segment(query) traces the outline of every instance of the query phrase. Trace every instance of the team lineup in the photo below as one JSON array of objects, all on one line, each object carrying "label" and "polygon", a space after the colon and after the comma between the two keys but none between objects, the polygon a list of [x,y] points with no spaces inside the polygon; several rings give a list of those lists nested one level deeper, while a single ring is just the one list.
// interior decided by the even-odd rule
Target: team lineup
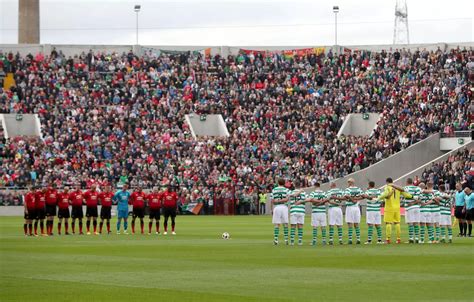
[{"label": "team lineup", "polygon": [[[356,187],[354,179],[349,179],[346,189],[337,188],[335,183],[331,183],[328,192],[321,191],[319,182],[315,186],[315,190],[308,194],[301,190],[286,188],[284,179],[278,180],[278,186],[271,191],[271,199],[273,207],[274,244],[279,245],[280,228],[283,227],[285,245],[294,245],[296,237],[298,246],[303,244],[303,227],[305,222],[306,204],[311,203],[312,246],[317,244],[319,231],[322,244],[334,245],[335,236],[339,244],[343,245],[343,219],[347,225],[347,244],[361,244],[361,233],[360,226],[361,218],[360,201],[366,200],[367,244],[372,244],[375,230],[377,244],[391,243],[393,225],[396,232],[396,243],[401,243],[400,210],[403,205],[405,209],[405,220],[408,225],[408,243],[429,243],[452,242],[453,238],[451,212],[455,206],[455,215],[459,222],[460,236],[471,235],[474,216],[474,195],[469,187],[463,188],[458,183],[454,196],[446,192],[444,185],[435,190],[432,183],[421,183],[415,186],[412,179],[408,179],[405,187],[396,186],[389,177],[383,190],[377,189],[374,182],[370,181],[366,190]],[[160,234],[160,216],[164,216],[164,235],[168,234],[168,221],[171,217],[171,233],[175,235],[175,222],[178,196],[173,187],[169,186],[162,192],[156,187],[149,193],[145,193],[140,187],[130,193],[126,184],[115,194],[107,184],[100,193],[95,185],[83,193],[79,186],[70,191],[68,187],[59,192],[54,185],[37,190],[36,186],[24,195],[24,234],[31,236],[52,236],[54,227],[54,217],[58,217],[57,232],[60,236],[64,225],[64,234],[69,235],[69,222],[71,222],[72,234],[76,234],[76,221],[78,226],[78,234],[83,235],[83,205],[86,205],[86,234],[101,235],[105,224],[107,234],[111,233],[112,206],[116,204],[117,221],[116,230],[119,235],[123,224],[123,234],[128,234],[129,205],[133,206],[131,226],[132,233],[135,234],[135,221],[139,219],[141,235],[145,233],[145,208],[149,208],[148,234],[151,234],[155,224],[155,234]],[[385,241],[382,236],[382,215],[385,226]],[[100,213],[97,209],[101,204]],[[345,215],[342,214],[345,205]]]},{"label": "team lineup", "polygon": [[[373,240],[374,227],[376,231],[378,244],[391,243],[392,229],[395,225],[396,235],[396,243],[401,243],[400,211],[403,204],[405,208],[405,220],[408,225],[409,243],[436,243],[445,242],[452,243],[453,238],[452,227],[451,210],[455,205],[455,215],[459,222],[460,232],[458,236],[472,236],[472,220],[474,220],[474,195],[469,187],[463,189],[460,184],[456,184],[456,192],[453,196],[445,191],[445,185],[440,185],[438,190],[434,190],[432,183],[414,185],[413,180],[409,178],[405,187],[400,187],[394,184],[392,178],[387,178],[384,190],[376,189],[373,181],[369,181],[367,191],[355,186],[355,180],[350,178],[346,189],[338,189],[335,183],[331,183],[330,188],[327,192],[321,191],[319,182],[315,186],[315,190],[308,194],[300,190],[296,190],[285,187],[285,179],[280,179],[277,186],[272,190],[271,197],[273,207],[274,241],[275,246],[279,244],[280,227],[283,227],[285,245],[294,245],[296,231],[298,235],[298,245],[303,245],[303,227],[305,219],[305,204],[311,203],[311,214],[312,238],[311,245],[316,245],[318,241],[318,231],[321,231],[321,244],[333,245],[336,229],[339,244],[343,245],[343,217],[342,206],[345,205],[345,219],[347,226],[348,244],[353,244],[355,231],[355,244],[361,244],[361,234],[360,230],[361,214],[359,203],[362,199],[367,201],[366,214],[366,220],[368,227],[366,244],[371,244]],[[383,220],[385,224],[385,242],[382,237],[382,207],[384,207]],[[327,238],[327,229],[329,225],[329,238]],[[466,232],[469,227],[469,235]]]},{"label": "team lineup", "polygon": [[[149,212],[148,234],[152,234],[153,223],[155,223],[155,234],[160,234],[160,218],[162,212],[164,217],[164,235],[168,234],[168,219],[171,218],[172,235],[175,235],[175,220],[177,212],[177,194],[171,186],[167,187],[165,191],[160,191],[155,187],[148,195],[140,187],[131,193],[128,190],[126,183],[121,190],[113,193],[110,186],[105,186],[103,191],[99,192],[96,186],[92,185],[89,191],[83,192],[78,185],[72,192],[66,186],[61,193],[52,185],[39,191],[35,186],[24,197],[24,235],[38,236],[38,225],[42,236],[53,236],[54,218],[57,214],[58,221],[57,228],[59,236],[64,223],[64,234],[69,235],[69,221],[71,217],[71,224],[72,234],[76,234],[76,220],[78,224],[78,234],[83,236],[83,205],[86,205],[86,234],[91,236],[91,222],[93,229],[93,234],[97,235],[102,234],[104,223],[106,226],[107,234],[111,234],[110,222],[113,203],[117,203],[117,222],[116,226],[117,234],[119,234],[123,220],[123,233],[128,235],[128,227],[129,205],[133,206],[131,226],[132,233],[135,233],[135,220],[139,218],[141,234],[144,234],[144,226],[145,208],[148,204]],[[99,203],[101,207],[99,217],[98,208]],[[43,222],[46,218],[46,230]],[[96,223],[100,216],[100,224]]]}]

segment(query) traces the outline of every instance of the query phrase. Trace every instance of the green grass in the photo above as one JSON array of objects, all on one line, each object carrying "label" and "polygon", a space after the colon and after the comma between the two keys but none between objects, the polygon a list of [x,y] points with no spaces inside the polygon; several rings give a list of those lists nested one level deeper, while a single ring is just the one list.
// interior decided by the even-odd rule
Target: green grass
[{"label": "green grass", "polygon": [[[0,217],[0,301],[246,301],[310,301],[345,300],[349,301],[406,300],[459,300],[472,301],[474,295],[473,270],[474,238],[455,238],[454,244],[422,245],[322,246],[312,247],[308,245],[311,234],[309,224],[305,229],[305,246],[272,246],[273,231],[270,217],[241,217],[178,216],[177,236],[120,235],[82,236],[23,237],[21,217]],[[225,230],[231,234],[232,240],[223,240],[219,237]],[[362,239],[366,239],[366,227],[362,231]]]}]

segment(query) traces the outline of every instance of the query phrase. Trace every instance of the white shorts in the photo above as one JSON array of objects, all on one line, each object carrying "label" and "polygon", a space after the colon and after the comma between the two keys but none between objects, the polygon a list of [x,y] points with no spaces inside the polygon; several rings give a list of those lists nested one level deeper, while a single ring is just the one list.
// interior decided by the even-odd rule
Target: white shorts
[{"label": "white shorts", "polygon": [[439,222],[440,226],[450,226],[452,225],[451,216],[449,215],[440,215],[440,219]]},{"label": "white shorts", "polygon": [[416,208],[408,210],[407,209],[405,217],[406,223],[419,223],[421,219],[421,215],[420,210],[419,208]]},{"label": "white shorts", "polygon": [[337,207],[331,207],[330,209],[329,207],[328,213],[329,225],[333,225],[342,226],[343,224],[343,217],[341,208]]},{"label": "white shorts", "polygon": [[303,213],[292,213],[294,214],[290,214],[290,224],[293,225],[300,224],[304,224],[305,216],[305,214]]},{"label": "white shorts", "polygon": [[431,213],[432,217],[432,223],[439,223],[441,218],[441,216],[440,212],[433,212]]},{"label": "white shorts", "polygon": [[312,221],[311,223],[312,227],[325,227],[327,226],[327,222],[326,213],[312,213]]},{"label": "white shorts", "polygon": [[432,216],[430,212],[421,212],[420,214],[421,218],[420,216],[420,222],[423,223],[432,223]]},{"label": "white shorts", "polygon": [[288,207],[285,205],[278,205],[273,209],[273,213],[272,222],[274,224],[288,224]]},{"label": "white shorts", "polygon": [[346,223],[360,223],[361,217],[359,206],[349,206],[347,207],[346,208],[345,215]]},{"label": "white shorts", "polygon": [[366,212],[367,224],[373,224],[380,225],[381,223],[381,215],[380,211],[368,211]]}]

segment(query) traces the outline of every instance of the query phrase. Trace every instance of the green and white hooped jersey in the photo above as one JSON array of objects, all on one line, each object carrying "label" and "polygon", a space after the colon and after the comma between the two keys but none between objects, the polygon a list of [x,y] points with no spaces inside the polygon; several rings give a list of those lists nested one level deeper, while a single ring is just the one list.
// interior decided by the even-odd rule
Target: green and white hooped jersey
[{"label": "green and white hooped jersey", "polygon": [[[303,201],[307,199],[307,194],[304,192],[302,192],[298,194],[298,195],[290,197],[290,214],[294,214],[299,213],[305,214],[305,203],[300,204],[296,205],[294,204],[297,202]],[[297,191],[294,191],[290,193],[292,194],[296,192]]]},{"label": "green and white hooped jersey", "polygon": [[[344,196],[351,197],[355,197],[359,196],[363,194],[363,192],[360,188],[356,187],[348,187],[344,192]],[[360,203],[357,201],[347,200],[346,202],[346,206],[356,206]]]},{"label": "green and white hooped jersey", "polygon": [[451,215],[451,199],[452,199],[450,195],[442,192],[436,191],[435,196],[442,199],[439,206],[441,215]]},{"label": "green and white hooped jersey", "polygon": [[[284,187],[279,186],[277,187],[276,187],[272,190],[271,195],[272,200],[283,199],[288,198],[288,197],[290,194],[290,190]],[[285,205],[285,202],[274,202],[275,205]]]},{"label": "green and white hooped jersey", "polygon": [[380,189],[371,188],[373,189],[369,189],[364,193],[368,196],[372,198],[376,198],[376,199],[367,200],[367,211],[370,212],[380,212],[382,203],[383,202],[377,198],[380,196],[382,192]]},{"label": "green and white hooped jersey", "polygon": [[427,213],[431,212],[431,204],[429,205],[422,204],[431,201],[433,198],[433,194],[431,193],[420,193],[419,198],[419,199],[422,203],[420,206],[420,212],[423,213]]},{"label": "green and white hooped jersey", "polygon": [[[430,204],[431,208],[430,212],[435,213],[439,213],[440,211],[440,206],[436,203]],[[433,199],[440,196],[439,193],[441,193],[437,190],[433,190]]]},{"label": "green and white hooped jersey", "polygon": [[407,205],[415,199],[419,197],[422,191],[421,188],[411,185],[409,186],[405,186],[404,189],[407,193],[411,194],[414,197],[411,199],[405,199],[404,197],[405,206],[406,210],[418,209],[421,206],[419,204]]},{"label": "green and white hooped jersey", "polygon": [[[340,189],[336,188],[333,188],[326,192],[326,196],[329,200],[330,199],[333,197],[342,197],[344,195],[344,191]],[[329,208],[337,207],[341,207],[336,205],[331,204],[329,204]],[[339,200],[336,202],[340,202]]]},{"label": "green and white hooped jersey", "polygon": [[[320,190],[315,190],[310,194],[310,198],[318,200],[326,199],[326,193]],[[326,213],[326,204],[314,205],[313,203],[312,208],[312,213]]]}]

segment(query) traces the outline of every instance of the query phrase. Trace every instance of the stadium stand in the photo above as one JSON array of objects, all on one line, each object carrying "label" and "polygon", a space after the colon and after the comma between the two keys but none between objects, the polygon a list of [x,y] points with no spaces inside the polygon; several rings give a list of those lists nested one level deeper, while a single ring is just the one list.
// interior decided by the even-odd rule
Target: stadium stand
[{"label": "stadium stand", "polygon": [[[297,187],[311,186],[316,182],[326,182],[364,168],[397,152],[433,133],[469,129],[472,125],[472,93],[468,81],[468,73],[474,59],[473,50],[453,49],[449,51],[363,51],[339,54],[327,53],[286,56],[284,52],[260,53],[244,53],[226,58],[192,53],[164,54],[158,56],[95,52],[81,53],[69,58],[54,49],[50,55],[0,53],[1,64],[14,74],[16,86],[0,92],[0,113],[37,113],[41,119],[43,140],[21,137],[4,140],[1,147],[3,176],[0,186],[20,187],[35,183],[61,182],[80,183],[86,188],[93,183],[119,184],[127,181],[133,186],[149,187],[155,183],[181,185],[184,198],[234,197],[244,192],[268,191],[277,175],[294,179]],[[196,140],[191,135],[183,116],[190,113],[203,114],[223,114],[230,136],[226,139],[203,137]],[[345,116],[350,113],[364,113],[377,112],[382,114],[377,127],[371,137],[337,135]],[[199,197],[191,197],[197,189]]]}]

